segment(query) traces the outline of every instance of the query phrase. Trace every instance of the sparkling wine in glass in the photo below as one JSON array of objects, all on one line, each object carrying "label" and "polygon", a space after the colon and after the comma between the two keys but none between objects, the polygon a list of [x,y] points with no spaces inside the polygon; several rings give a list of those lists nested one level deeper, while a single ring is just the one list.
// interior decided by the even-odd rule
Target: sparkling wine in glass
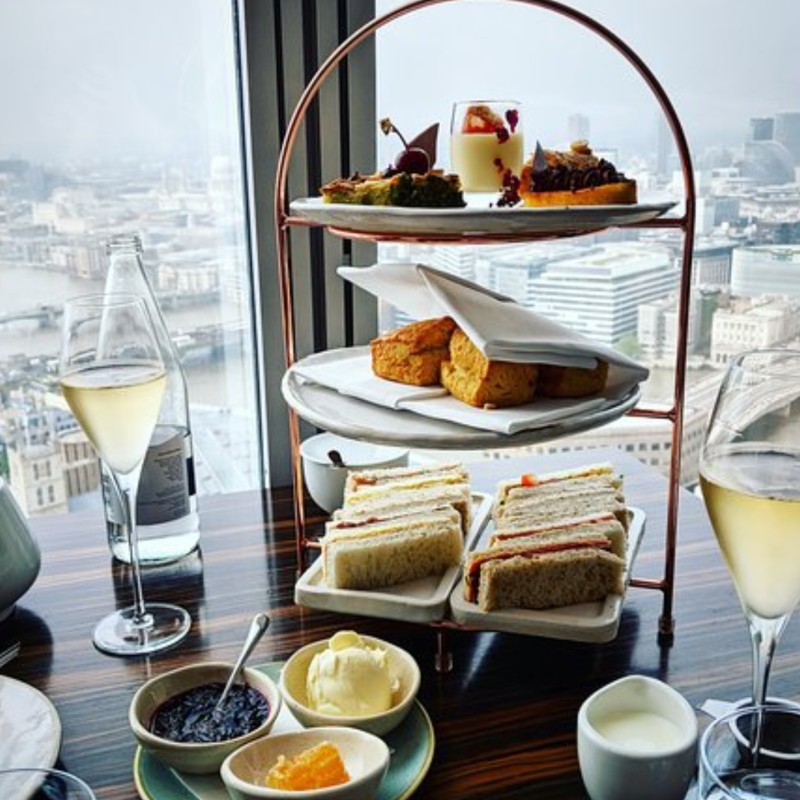
[{"label": "sparkling wine in glass", "polygon": [[[701,453],[700,482],[713,529],[726,563],[730,571],[751,633],[753,665],[752,691],[754,706],[764,706],[770,669],[777,642],[800,598],[800,350],[759,350],[742,354],[730,362],[716,400]],[[750,740],[757,748],[759,736]]]},{"label": "sparkling wine in glass", "polygon": [[145,603],[142,590],[135,516],[137,488],[146,451],[156,423],[165,386],[164,363],[146,306],[138,296],[108,294],[80,297],[67,301],[64,308],[60,368],[60,384],[63,395],[73,414],[99,455],[108,467],[122,506],[130,550],[133,605],[109,615],[99,622],[94,631],[94,644],[102,651],[116,655],[141,655],[165,649],[182,640],[189,631],[191,620],[185,609],[169,604]]}]

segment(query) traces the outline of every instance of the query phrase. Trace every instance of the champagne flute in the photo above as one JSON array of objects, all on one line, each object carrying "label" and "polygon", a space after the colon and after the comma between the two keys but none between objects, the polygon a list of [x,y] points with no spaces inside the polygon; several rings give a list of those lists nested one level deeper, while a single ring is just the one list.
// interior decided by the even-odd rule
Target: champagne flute
[{"label": "champagne flute", "polygon": [[[730,362],[717,397],[702,449],[700,463],[700,482],[712,526],[742,605],[751,636],[753,668],[752,683],[753,705],[764,706],[769,675],[776,644],[800,598],[800,350],[756,350],[739,355]],[[757,747],[759,737],[752,737],[753,748]]]},{"label": "champagne flute", "polygon": [[137,488],[146,451],[155,426],[166,382],[164,363],[147,309],[142,299],[134,295],[108,294],[75,298],[64,303],[60,379],[62,393],[74,416],[109,469],[114,487],[121,502],[124,519],[129,535],[133,604],[106,617],[96,625],[93,638],[95,646],[104,652],[116,655],[143,655],[167,648],[182,640],[189,631],[191,620],[185,609],[169,604],[144,603],[142,588],[135,514]]}]

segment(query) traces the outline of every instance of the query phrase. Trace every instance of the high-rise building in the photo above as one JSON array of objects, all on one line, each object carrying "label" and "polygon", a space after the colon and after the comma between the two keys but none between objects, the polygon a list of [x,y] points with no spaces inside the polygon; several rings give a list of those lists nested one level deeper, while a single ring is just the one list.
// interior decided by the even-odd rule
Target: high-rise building
[{"label": "high-rise building", "polygon": [[731,279],[731,295],[753,298],[764,296],[787,296],[794,300],[800,300],[800,245],[777,245],[736,248],[732,254]]},{"label": "high-rise building", "polygon": [[750,139],[753,141],[768,141],[774,139],[774,126],[775,120],[771,117],[754,117],[750,119]]},{"label": "high-rise building", "polygon": [[[639,307],[637,337],[643,352],[650,358],[674,360],[676,356],[679,326],[678,309],[678,299],[675,294],[666,298],[643,304]],[[701,321],[699,292],[692,292],[690,297],[688,326],[686,331],[687,353],[695,353],[700,337],[700,325]]]},{"label": "high-rise building", "polygon": [[569,116],[568,121],[568,129],[570,141],[583,140],[590,141],[590,121],[588,117],[580,113],[576,113]]},{"label": "high-rise building", "polygon": [[670,176],[673,171],[673,166],[671,162],[671,157],[674,152],[674,145],[673,136],[666,118],[663,114],[658,117],[657,128],[656,159],[656,174],[659,176]]},{"label": "high-rise building", "polygon": [[780,112],[775,115],[775,120],[774,139],[784,145],[791,154],[796,165],[800,164],[800,111],[793,111],[791,112]]},{"label": "high-rise building", "polygon": [[666,297],[676,291],[679,277],[668,251],[648,245],[628,243],[594,247],[578,257],[561,260],[549,264],[543,274],[531,280],[531,308],[547,317],[602,343],[613,345],[625,336],[637,332],[639,305]]}]

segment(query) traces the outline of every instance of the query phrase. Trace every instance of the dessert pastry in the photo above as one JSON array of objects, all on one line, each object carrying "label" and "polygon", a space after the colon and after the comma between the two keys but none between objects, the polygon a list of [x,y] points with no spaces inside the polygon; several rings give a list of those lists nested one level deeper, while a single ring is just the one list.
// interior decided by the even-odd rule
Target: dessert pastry
[{"label": "dessert pastry", "polygon": [[608,374],[608,362],[599,359],[597,365],[594,369],[586,369],[540,364],[537,383],[537,395],[552,398],[579,398],[598,393],[605,388]]},{"label": "dessert pastry", "polygon": [[538,370],[536,364],[523,364],[488,360],[461,329],[455,329],[450,341],[449,358],[441,363],[441,383],[457,399],[476,407],[505,407],[521,405],[532,401],[535,396]]},{"label": "dessert pastry", "polygon": [[450,339],[457,324],[449,317],[432,319],[422,320],[389,332],[371,341],[371,356],[373,372],[380,377],[406,384],[422,386],[435,385],[440,382],[440,365],[448,356]]},{"label": "dessert pastry", "polygon": [[432,170],[424,174],[412,174],[401,172],[388,175],[384,172],[366,176],[356,173],[349,178],[338,178],[324,185],[321,190],[324,202],[367,205],[436,208],[456,208],[465,206],[459,176],[452,174],[446,174],[440,170]]},{"label": "dessert pastry", "polygon": [[542,149],[538,142],[533,158],[523,165],[518,193],[525,206],[559,206],[582,205],[630,204],[637,203],[637,189],[635,180],[628,179],[609,162],[594,155],[586,140],[580,140],[572,143],[569,152]]},{"label": "dessert pastry", "polygon": [[465,191],[476,192],[493,192],[502,186],[504,173],[518,174],[521,169],[524,155],[522,130],[519,124],[519,113],[514,103],[482,103],[456,104],[454,111],[454,121],[451,137],[451,161],[453,170],[459,174]]},{"label": "dessert pastry", "polygon": [[461,207],[465,205],[459,176],[435,169],[437,125],[432,125],[408,143],[389,118],[380,121],[381,128],[385,134],[396,133],[405,147],[389,167],[381,172],[364,176],[357,172],[349,178],[338,178],[321,187],[322,200],[327,203],[411,207],[439,208]]}]

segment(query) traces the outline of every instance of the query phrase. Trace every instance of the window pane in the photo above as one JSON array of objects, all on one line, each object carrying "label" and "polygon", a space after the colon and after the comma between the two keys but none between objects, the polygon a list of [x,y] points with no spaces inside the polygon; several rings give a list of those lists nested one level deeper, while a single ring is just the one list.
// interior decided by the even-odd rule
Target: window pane
[{"label": "window pane", "polygon": [[[775,2],[766,16],[746,0],[725,3],[725,12],[688,0],[652,5],[644,15],[637,0],[577,0],[570,4],[610,28],[639,53],[669,94],[689,140],[697,185],[697,221],[687,339],[689,360],[683,459],[683,482],[695,482],[701,435],[725,364],[734,353],[757,346],[798,346],[800,238],[800,90],[783,65],[793,62],[800,11],[790,0]],[[577,24],[538,8],[510,2],[441,4],[397,20],[380,30],[377,51],[378,114],[390,118],[410,138],[434,122],[440,122],[438,167],[450,170],[449,141],[450,111],[453,101],[497,97],[520,100],[527,157],[540,140],[544,148],[566,150],[573,139],[588,139],[593,149],[637,181],[640,201],[683,198],[683,183],[674,142],[655,99],[631,66],[606,43]],[[677,293],[683,241],[677,232],[628,229],[558,241],[501,246],[380,246],[381,260],[425,263],[485,285],[554,320],[635,357],[650,367],[651,377],[642,388],[646,401],[668,407],[672,402],[677,329]],[[672,427],[663,421],[626,418],[558,444],[565,447],[620,446],[630,452],[670,451]],[[387,165],[399,151],[398,139],[377,134],[378,165]],[[380,323],[383,329],[408,322],[402,314],[386,306]],[[379,14],[401,5],[399,0],[376,0]],[[659,470],[669,471],[668,454],[657,460]],[[545,453],[553,449],[545,443],[524,452]],[[760,39],[755,44],[750,32],[757,27]],[[726,65],[724,69],[709,68],[710,61]],[[488,454],[464,452],[464,459]],[[413,41],[414,59],[406,57]]]},{"label": "window pane", "polygon": [[0,131],[0,432],[4,458],[0,467],[28,512],[25,477],[48,467],[60,483],[52,489],[59,503],[46,511],[100,504],[97,471],[78,456],[95,461],[57,401],[54,385],[61,305],[68,296],[102,291],[107,264],[103,246],[114,233],[137,232],[143,239],[145,263],[182,358],[188,379],[199,496],[261,486],[250,267],[246,234],[233,15],[230,0],[131,0],[106,4],[81,0],[33,0],[0,4],[0,104],[4,118]]}]

